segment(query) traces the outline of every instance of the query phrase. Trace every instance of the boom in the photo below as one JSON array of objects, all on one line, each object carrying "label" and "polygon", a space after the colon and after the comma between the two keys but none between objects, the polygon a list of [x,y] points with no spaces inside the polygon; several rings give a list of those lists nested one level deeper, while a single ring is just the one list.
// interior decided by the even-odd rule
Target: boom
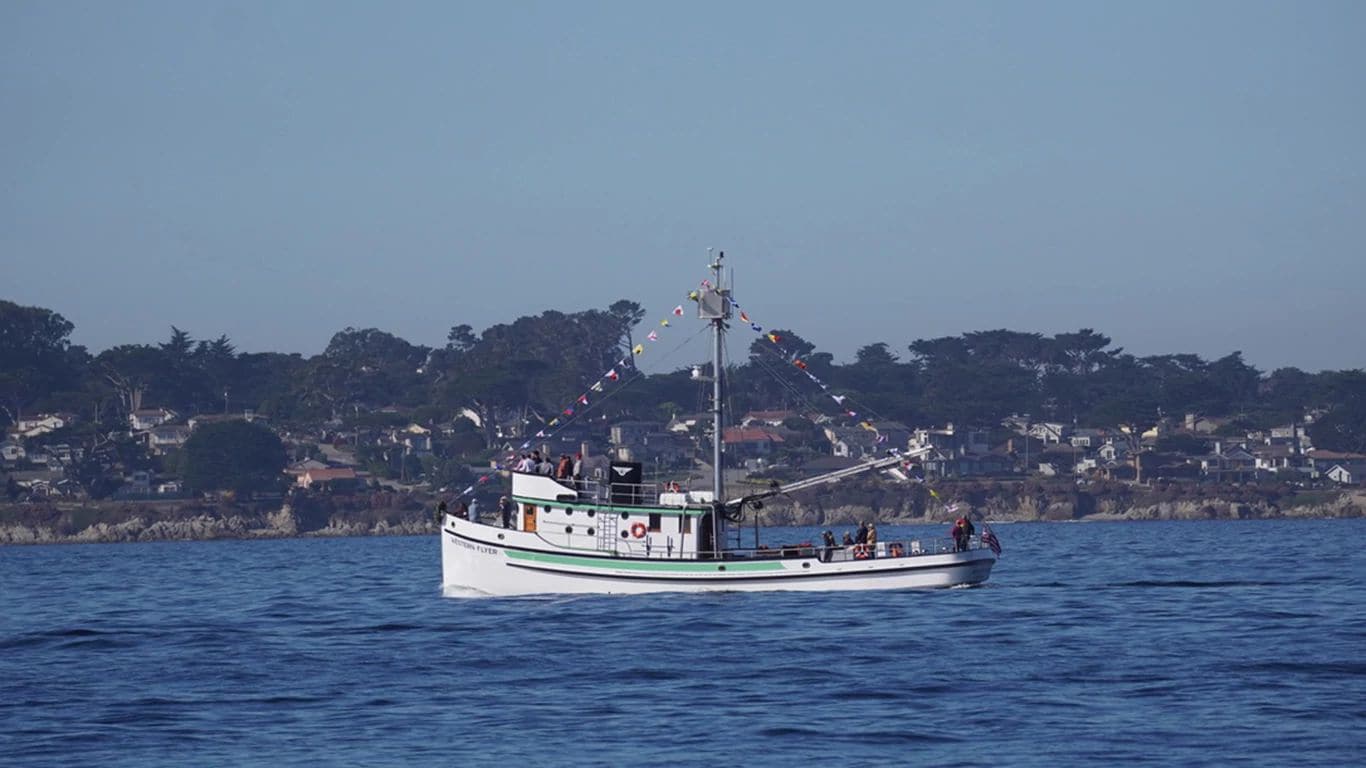
[{"label": "boom", "polygon": [[756,499],[761,499],[831,483],[872,471],[885,470],[902,480],[907,479],[904,473],[900,472],[899,467],[910,460],[931,453],[932,447],[922,447],[906,453],[890,456],[799,480],[727,502],[727,506],[737,505]]}]

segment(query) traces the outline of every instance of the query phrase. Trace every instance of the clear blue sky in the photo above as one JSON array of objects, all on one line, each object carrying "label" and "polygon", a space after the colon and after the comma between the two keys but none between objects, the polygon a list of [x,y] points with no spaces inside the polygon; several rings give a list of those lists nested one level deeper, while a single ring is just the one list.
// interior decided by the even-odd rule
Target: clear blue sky
[{"label": "clear blue sky", "polygon": [[318,353],[342,327],[376,327],[433,346],[458,322],[480,329],[549,308],[581,311],[630,297],[661,317],[704,275],[707,246],[726,249],[744,306],[761,323],[791,328],[843,362],[864,344],[883,341],[903,355],[910,340],[1000,327],[1049,333],[1093,327],[1134,353],[1193,352],[1213,358],[1238,349],[1261,369],[1366,367],[1366,2],[791,3],[85,2],[6,0],[0,10],[0,298],[51,308],[77,324],[73,339],[97,351],[117,343],[164,341],[172,323],[201,338],[227,333],[242,350]]}]

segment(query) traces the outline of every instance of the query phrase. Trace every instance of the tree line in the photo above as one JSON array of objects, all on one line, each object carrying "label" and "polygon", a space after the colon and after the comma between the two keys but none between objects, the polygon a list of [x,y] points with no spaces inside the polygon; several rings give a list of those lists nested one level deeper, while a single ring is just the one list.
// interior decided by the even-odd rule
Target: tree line
[{"label": "tree line", "polygon": [[[497,415],[520,411],[529,421],[548,420],[623,359],[622,378],[632,382],[594,407],[605,419],[663,419],[672,414],[705,410],[706,391],[685,369],[645,376],[631,366],[631,348],[644,313],[638,303],[623,299],[606,308],[567,313],[550,310],[476,332],[469,324],[451,327],[444,347],[418,346],[383,330],[346,328],[336,333],[320,355],[238,352],[227,336],[200,340],[175,325],[161,344],[122,344],[95,354],[69,341],[74,325],[50,309],[0,301],[0,425],[43,411],[74,411],[92,428],[126,428],[128,413],[146,407],[167,407],[185,416],[251,409],[283,425],[354,419],[385,406],[398,406],[419,422],[445,421],[464,408],[477,413],[490,443]],[[914,341],[900,351],[881,341],[862,346],[852,362],[841,364],[793,331],[777,328],[778,344],[760,335],[731,364],[727,401],[734,411],[788,408],[824,412],[852,423],[868,418],[898,420],[910,425],[994,425],[1011,415],[1084,426],[1149,426],[1160,418],[1191,412],[1229,419],[1229,434],[1316,417],[1310,433],[1318,447],[1366,452],[1366,372],[1355,370],[1308,372],[1293,367],[1261,372],[1236,351],[1212,361],[1193,354],[1134,356],[1091,328],[1053,335],[996,329]]]}]

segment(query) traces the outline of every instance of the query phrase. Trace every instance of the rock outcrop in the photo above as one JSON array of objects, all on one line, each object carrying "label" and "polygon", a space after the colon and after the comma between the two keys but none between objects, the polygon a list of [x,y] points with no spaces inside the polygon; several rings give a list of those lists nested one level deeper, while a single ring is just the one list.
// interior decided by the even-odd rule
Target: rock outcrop
[{"label": "rock outcrop", "polygon": [[373,498],[339,505],[330,500],[294,499],[282,505],[225,504],[219,505],[179,502],[156,502],[132,505],[103,503],[0,506],[0,544],[22,544],[264,538],[283,538],[303,536],[349,536],[426,534],[436,532],[436,522],[421,501],[384,499],[375,507]]}]

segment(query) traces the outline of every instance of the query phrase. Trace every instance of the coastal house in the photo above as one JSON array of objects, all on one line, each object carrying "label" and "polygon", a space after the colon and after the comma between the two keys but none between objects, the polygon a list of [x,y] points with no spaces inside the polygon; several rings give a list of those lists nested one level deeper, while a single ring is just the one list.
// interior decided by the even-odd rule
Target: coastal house
[{"label": "coastal house", "polygon": [[1313,449],[1312,439],[1303,426],[1297,423],[1274,427],[1269,430],[1264,439],[1267,445],[1288,445],[1303,453]]},{"label": "coastal house", "polygon": [[1259,472],[1276,473],[1305,471],[1308,463],[1306,457],[1291,444],[1283,443],[1256,445],[1249,450],[1255,458],[1255,467]]},{"label": "coastal house", "polygon": [[1239,482],[1255,478],[1256,472],[1256,457],[1242,447],[1236,446],[1225,447],[1216,442],[1214,453],[1198,458],[1201,475],[1216,482]]},{"label": "coastal house", "polygon": [[324,462],[311,458],[305,458],[289,465],[284,469],[284,473],[295,478],[296,485],[299,477],[310,470],[316,470],[327,469],[330,465]]},{"label": "coastal house", "polygon": [[1031,437],[1021,432],[1010,437],[992,449],[991,453],[1002,457],[1008,461],[1012,472],[1017,473],[1021,472],[1028,473],[1034,471],[1034,459],[1040,456],[1043,450],[1043,444],[1035,438]]},{"label": "coastal house", "polygon": [[348,467],[338,468],[310,469],[297,476],[296,485],[303,488],[319,490],[326,489],[338,490],[353,487],[359,484],[360,480],[359,476],[354,469]]},{"label": "coastal house", "polygon": [[1355,476],[1360,477],[1366,469],[1366,454],[1318,449],[1311,451],[1307,454],[1311,463],[1312,473],[1316,476],[1325,476],[1335,466],[1340,466]]},{"label": "coastal house", "polygon": [[724,430],[723,439],[727,452],[732,459],[744,460],[769,456],[785,442],[782,435],[763,427],[729,427]]},{"label": "coastal house", "polygon": [[773,427],[781,426],[788,419],[799,415],[796,411],[788,410],[762,410],[747,412],[740,421],[740,426],[746,427],[767,425]]},{"label": "coastal house", "polygon": [[1186,413],[1184,420],[1184,427],[1186,431],[1198,434],[1212,434],[1225,425],[1229,423],[1230,419],[1208,417],[1193,413]]},{"label": "coastal house", "polygon": [[152,428],[175,420],[179,415],[167,408],[156,408],[154,409],[139,409],[129,414],[130,428],[135,432],[142,432]]},{"label": "coastal house", "polygon": [[[601,451],[595,448],[598,443],[586,441],[582,443],[586,468],[589,462],[589,457],[601,453],[609,460],[639,462],[646,465],[654,464],[658,467],[673,467],[690,462],[697,453],[697,444],[689,435],[660,430],[636,435],[634,441],[628,444],[616,444],[607,446]],[[571,447],[569,451],[577,450]]]},{"label": "coastal house", "polygon": [[1047,444],[1061,444],[1069,433],[1068,427],[1062,423],[1050,422],[1041,422],[1030,425],[1028,434]]},{"label": "coastal house", "polygon": [[48,465],[54,465],[69,466],[84,459],[85,450],[79,446],[74,447],[68,444],[61,443],[45,446],[41,449],[48,455]]},{"label": "coastal house", "polygon": [[990,430],[969,428],[961,429],[950,423],[941,429],[917,429],[911,432],[904,447],[914,450],[928,447],[932,447],[948,455],[984,454],[990,452]]},{"label": "coastal house", "polygon": [[419,427],[415,432],[411,426],[407,428],[391,430],[382,437],[379,442],[383,445],[394,445],[403,446],[405,454],[422,456],[432,455],[433,445],[431,431]]},{"label": "coastal house", "polygon": [[875,453],[878,448],[877,433],[858,427],[824,425],[821,430],[831,446],[831,456],[855,459],[860,459]]},{"label": "coastal house", "polygon": [[1096,449],[1103,445],[1115,442],[1117,436],[1109,430],[1103,429],[1083,428],[1073,430],[1067,439],[1068,443],[1075,447],[1086,449]]},{"label": "coastal house", "polygon": [[23,445],[17,441],[7,440],[0,444],[0,459],[9,465],[26,459],[27,453]]},{"label": "coastal house", "polygon": [[614,447],[635,447],[643,444],[647,435],[662,431],[662,425],[652,421],[624,421],[613,424],[610,428],[610,441]]},{"label": "coastal house", "polygon": [[71,425],[75,420],[74,415],[61,413],[45,414],[38,415],[31,419],[19,419],[10,430],[19,437],[29,439],[43,435]]},{"label": "coastal house", "polygon": [[1102,461],[1106,462],[1121,463],[1125,462],[1130,451],[1126,441],[1110,439],[1097,449],[1097,455]]},{"label": "coastal house", "polygon": [[163,455],[168,450],[180,448],[188,441],[191,431],[187,425],[163,424],[147,430],[144,435],[148,451],[154,455]]},{"label": "coastal house", "polygon": [[1334,464],[1325,474],[1331,481],[1344,485],[1355,485],[1360,483],[1363,476],[1363,471],[1359,469],[1355,470],[1353,468],[1339,464]]},{"label": "coastal house", "polygon": [[665,427],[668,432],[680,434],[686,434],[695,432],[699,423],[706,424],[710,424],[710,416],[706,414],[700,414],[679,415],[675,414],[671,418],[669,422]]},{"label": "coastal house", "polygon": [[885,420],[877,420],[868,422],[875,434],[879,452],[884,452],[890,449],[905,451],[909,446],[912,430],[907,426],[899,421]]},{"label": "coastal house", "polygon": [[135,470],[124,475],[124,485],[118,490],[123,497],[140,496],[150,495],[152,486],[152,475],[150,471],[144,470]]}]

